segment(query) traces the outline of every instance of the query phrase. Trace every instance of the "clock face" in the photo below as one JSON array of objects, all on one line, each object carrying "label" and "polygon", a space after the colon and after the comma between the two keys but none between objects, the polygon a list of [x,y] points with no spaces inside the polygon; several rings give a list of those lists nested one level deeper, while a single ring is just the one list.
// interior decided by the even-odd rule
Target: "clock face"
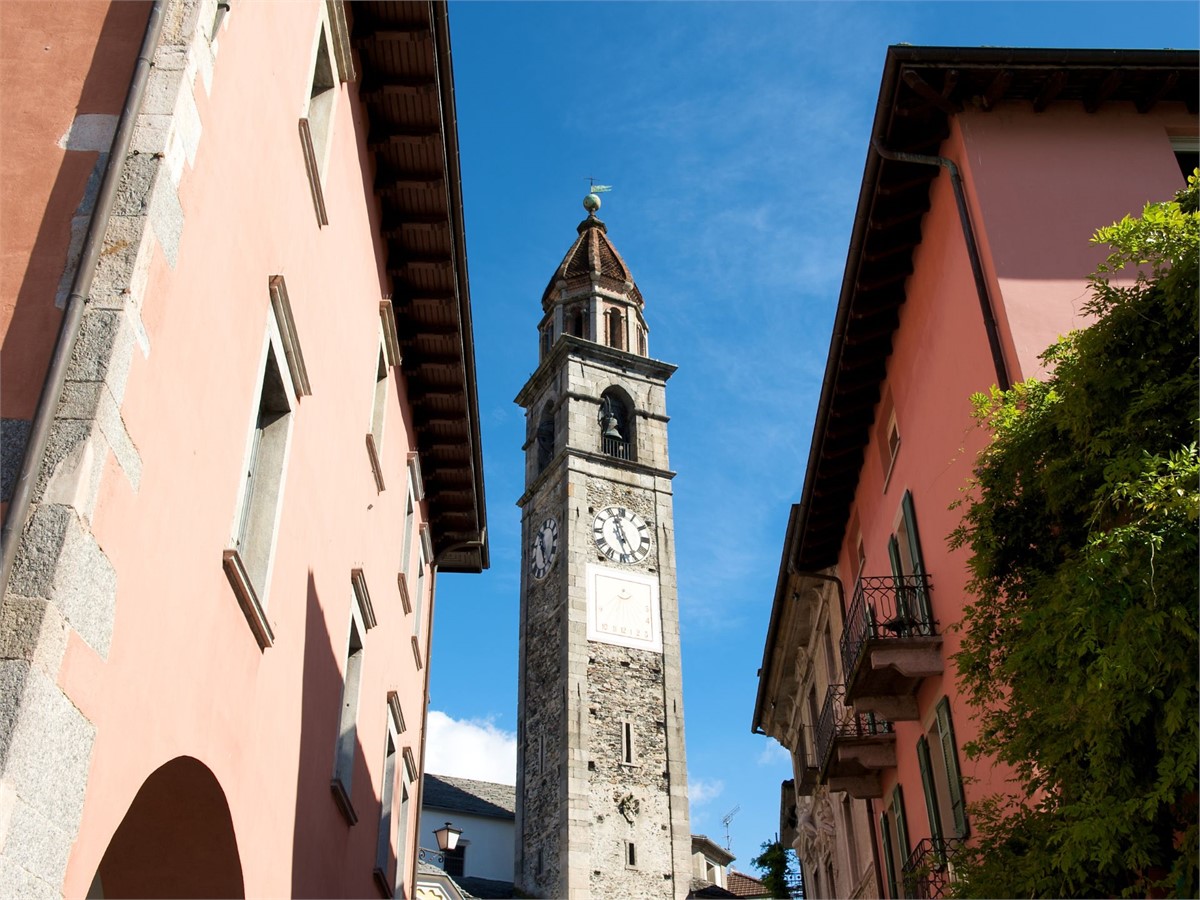
[{"label": "clock face", "polygon": [[538,528],[534,536],[530,550],[530,570],[535,579],[542,579],[549,571],[557,555],[558,543],[558,527],[556,519],[549,517]]},{"label": "clock face", "polygon": [[643,560],[648,554],[650,547],[649,526],[639,515],[623,507],[611,506],[603,509],[596,515],[593,525],[593,535],[597,549],[611,561],[625,563],[634,563]]}]

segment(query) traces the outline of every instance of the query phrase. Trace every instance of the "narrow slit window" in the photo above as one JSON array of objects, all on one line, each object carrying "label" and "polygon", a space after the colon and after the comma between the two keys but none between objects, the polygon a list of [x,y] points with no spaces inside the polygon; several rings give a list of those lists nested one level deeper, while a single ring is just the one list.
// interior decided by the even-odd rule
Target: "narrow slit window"
[{"label": "narrow slit window", "polygon": [[625,720],[620,723],[621,735],[621,759],[624,764],[633,765],[635,762],[635,752],[634,743],[633,726],[631,721]]},{"label": "narrow slit window", "polygon": [[625,858],[626,866],[630,868],[635,868],[637,864],[637,858],[636,845],[630,841],[625,841]]}]

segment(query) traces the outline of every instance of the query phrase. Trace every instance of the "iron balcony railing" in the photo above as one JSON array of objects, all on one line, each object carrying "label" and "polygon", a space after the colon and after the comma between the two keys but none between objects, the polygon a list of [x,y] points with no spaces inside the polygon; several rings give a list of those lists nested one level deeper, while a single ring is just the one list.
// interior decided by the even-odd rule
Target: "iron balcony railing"
[{"label": "iron balcony railing", "polygon": [[861,577],[856,585],[841,640],[841,653],[845,673],[849,676],[853,674],[869,640],[932,636],[936,634],[936,621],[930,616],[928,576],[922,574],[901,576],[875,576]]},{"label": "iron balcony railing", "polygon": [[859,738],[892,733],[893,728],[890,722],[872,713],[858,713],[845,702],[846,689],[844,684],[829,685],[816,729],[816,739],[819,767],[822,777],[827,773],[832,754],[834,742],[838,739]]},{"label": "iron balcony railing", "polygon": [[920,900],[935,900],[950,896],[951,887],[958,881],[954,861],[964,842],[962,838],[926,838],[919,842],[902,867],[902,874],[906,896]]},{"label": "iron balcony railing", "polygon": [[607,455],[623,460],[629,461],[632,459],[631,446],[630,442],[616,437],[602,437],[602,451]]}]

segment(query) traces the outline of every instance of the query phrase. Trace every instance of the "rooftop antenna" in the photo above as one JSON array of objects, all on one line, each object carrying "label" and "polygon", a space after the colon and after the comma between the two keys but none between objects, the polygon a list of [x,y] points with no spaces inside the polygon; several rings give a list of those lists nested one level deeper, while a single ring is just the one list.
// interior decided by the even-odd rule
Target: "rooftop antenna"
[{"label": "rooftop antenna", "polygon": [[733,818],[740,810],[740,804],[729,811],[721,820],[725,828],[725,834],[726,840],[725,849],[729,852],[731,843],[729,826]]}]

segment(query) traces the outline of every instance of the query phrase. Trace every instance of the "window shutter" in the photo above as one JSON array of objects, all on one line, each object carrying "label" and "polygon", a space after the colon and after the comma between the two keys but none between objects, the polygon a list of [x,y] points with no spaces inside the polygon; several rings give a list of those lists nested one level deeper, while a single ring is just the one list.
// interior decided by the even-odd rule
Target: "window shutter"
[{"label": "window shutter", "polygon": [[965,838],[968,834],[969,830],[966,812],[966,805],[949,703],[947,698],[943,697],[936,708],[937,723],[947,776],[949,796],[954,819],[955,835],[960,838]]},{"label": "window shutter", "polygon": [[895,535],[889,536],[888,551],[893,575],[897,578],[904,577],[903,565],[899,553],[899,547]]},{"label": "window shutter", "polygon": [[937,795],[930,755],[928,740],[922,735],[917,742],[917,754],[929,819],[932,841],[936,848],[940,848],[943,839]]},{"label": "window shutter", "polygon": [[921,573],[925,572],[920,546],[919,536],[911,492],[906,490],[902,499],[902,506],[911,556],[915,572]]},{"label": "window shutter", "polygon": [[889,897],[897,897],[894,861],[890,830],[887,819],[887,812],[880,814],[879,823],[883,860],[887,883]]},{"label": "window shutter", "polygon": [[[925,576],[926,572],[921,551],[919,535],[911,491],[906,490],[901,501],[910,553],[913,564],[914,574]],[[917,594],[920,611],[920,618],[925,623],[930,623],[932,618],[926,593],[923,589],[918,589]]]},{"label": "window shutter", "polygon": [[897,852],[902,863],[907,860],[910,850],[903,800],[902,786],[897,784],[893,791],[892,800],[892,809],[896,824],[897,844]]}]

